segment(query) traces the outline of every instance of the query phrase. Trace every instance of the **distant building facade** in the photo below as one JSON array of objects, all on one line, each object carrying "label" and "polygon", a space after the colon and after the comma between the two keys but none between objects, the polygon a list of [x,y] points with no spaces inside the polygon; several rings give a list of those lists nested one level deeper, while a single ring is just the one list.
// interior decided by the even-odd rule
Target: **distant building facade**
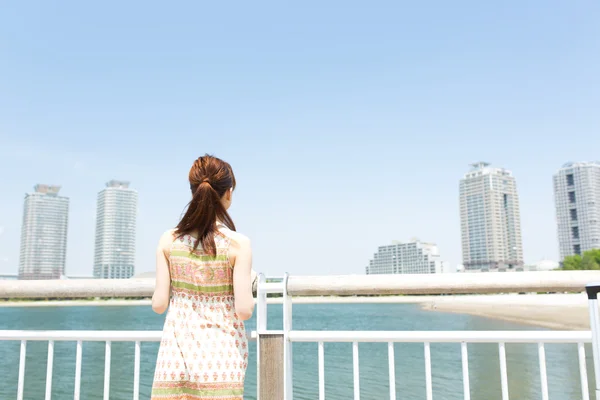
[{"label": "distant building facade", "polygon": [[34,187],[35,192],[25,195],[20,250],[19,272],[18,279],[59,279],[65,273],[69,204],[68,197],[59,196],[60,186],[39,184]]},{"label": "distant building facade", "polygon": [[561,261],[567,256],[583,254],[587,250],[600,248],[600,162],[581,162],[579,163],[566,163],[554,176],[554,191],[559,244]]},{"label": "distant building facade", "polygon": [[132,277],[135,272],[135,254],[137,209],[138,193],[129,187],[129,182],[113,180],[106,184],[106,188],[98,193],[94,266],[94,277],[106,279],[123,279]]},{"label": "distant building facade", "polygon": [[379,247],[378,252],[374,254],[373,258],[366,268],[366,274],[426,274],[441,273],[448,269],[448,265],[441,260],[438,247],[434,244],[428,243],[424,243],[415,239],[409,242],[394,242],[390,245]]},{"label": "distant building facade", "polygon": [[460,207],[463,261],[465,271],[500,271],[523,267],[523,254],[519,202],[517,191],[516,182],[510,171],[502,168],[492,168],[489,163],[481,162],[472,165],[472,169],[460,180]]},{"label": "distant building facade", "polygon": [[560,268],[560,264],[556,261],[552,260],[543,259],[525,267],[526,272],[527,271],[552,271],[556,270]]}]

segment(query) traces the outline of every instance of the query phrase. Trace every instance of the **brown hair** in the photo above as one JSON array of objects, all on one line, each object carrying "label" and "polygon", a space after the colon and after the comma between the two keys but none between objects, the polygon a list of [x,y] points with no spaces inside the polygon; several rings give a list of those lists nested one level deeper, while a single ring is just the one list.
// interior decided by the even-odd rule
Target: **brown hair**
[{"label": "brown hair", "polygon": [[197,234],[197,239],[193,246],[195,251],[201,243],[203,251],[210,255],[216,256],[215,234],[217,230],[216,224],[217,220],[230,229],[235,231],[235,224],[221,203],[221,199],[227,191],[235,189],[236,183],[232,168],[227,162],[208,154],[197,159],[190,170],[189,175],[190,188],[193,196],[184,215],[175,230],[176,236],[180,237],[187,234]]}]

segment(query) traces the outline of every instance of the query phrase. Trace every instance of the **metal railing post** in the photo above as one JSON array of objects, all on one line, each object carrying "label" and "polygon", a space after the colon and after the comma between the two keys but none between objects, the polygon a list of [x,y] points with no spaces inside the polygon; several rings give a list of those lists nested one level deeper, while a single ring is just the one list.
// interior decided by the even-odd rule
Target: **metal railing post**
[{"label": "metal railing post", "polygon": [[283,289],[283,322],[284,354],[284,364],[283,368],[284,374],[284,395],[283,400],[293,400],[293,381],[292,374],[293,376],[292,353],[292,343],[289,336],[292,329],[292,301],[291,297],[288,293],[289,274],[285,274]]},{"label": "metal railing post", "polygon": [[598,294],[600,291],[600,283],[592,283],[585,286],[588,298],[588,302],[590,319],[590,326],[592,333],[592,341],[593,355],[595,379],[595,388],[596,398],[600,398],[600,322],[598,310]]},{"label": "metal railing post", "polygon": [[273,293],[274,289],[269,287],[265,275],[261,274],[258,277],[256,322],[257,326],[257,400],[282,400],[284,397],[284,372],[282,367],[282,363],[284,359],[284,337],[282,331],[269,331],[267,324],[268,317],[267,310],[267,295],[269,292]]},{"label": "metal railing post", "polygon": [[257,352],[257,400],[260,400],[261,386],[261,338],[267,329],[267,314],[266,293],[264,293],[264,284],[266,281],[264,274],[260,273],[257,278],[256,313],[256,328],[257,342],[256,346]]}]

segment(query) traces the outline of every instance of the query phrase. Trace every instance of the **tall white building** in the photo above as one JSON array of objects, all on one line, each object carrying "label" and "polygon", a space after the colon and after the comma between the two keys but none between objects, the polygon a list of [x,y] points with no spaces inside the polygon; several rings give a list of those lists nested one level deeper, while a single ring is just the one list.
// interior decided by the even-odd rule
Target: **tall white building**
[{"label": "tall white building", "polygon": [[420,242],[418,239],[414,239],[409,242],[399,242],[395,241],[390,245],[379,247],[378,251],[370,261],[368,267],[366,267],[366,274],[423,274],[442,273],[447,267],[446,263],[441,261],[438,247],[434,244]]},{"label": "tall white building", "polygon": [[137,208],[138,193],[129,187],[129,182],[112,180],[106,184],[106,188],[98,193],[94,266],[94,277],[108,279],[120,279],[129,278],[134,275]]},{"label": "tall white building", "polygon": [[18,279],[60,279],[65,272],[69,203],[69,199],[58,195],[61,186],[39,184],[34,187],[35,192],[25,195],[21,238],[19,272]]},{"label": "tall white building", "polygon": [[600,248],[600,162],[566,163],[554,176],[554,189],[559,243],[561,260],[568,256],[582,254],[588,250]]},{"label": "tall white building", "polygon": [[523,266],[523,255],[519,203],[516,182],[510,171],[502,168],[492,168],[487,162],[472,164],[472,168],[460,182],[460,205],[462,240],[463,262],[466,271],[498,271],[509,270]]}]

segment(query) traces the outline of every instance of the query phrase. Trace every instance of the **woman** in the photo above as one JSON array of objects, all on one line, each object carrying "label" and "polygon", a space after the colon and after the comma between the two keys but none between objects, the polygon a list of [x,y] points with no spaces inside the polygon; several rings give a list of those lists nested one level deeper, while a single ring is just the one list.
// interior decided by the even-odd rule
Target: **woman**
[{"label": "woman", "polygon": [[152,399],[203,399],[242,400],[248,356],[247,339],[243,322],[252,316],[254,305],[251,279],[252,263],[250,242],[248,238],[236,232],[234,224],[227,211],[232,201],[232,195],[236,182],[230,164],[206,154],[194,162],[189,174],[189,181],[193,196],[183,217],[175,229],[167,232],[161,237],[157,251],[156,287],[152,300],[152,309],[162,315],[170,305],[159,350],[152,391]]}]

